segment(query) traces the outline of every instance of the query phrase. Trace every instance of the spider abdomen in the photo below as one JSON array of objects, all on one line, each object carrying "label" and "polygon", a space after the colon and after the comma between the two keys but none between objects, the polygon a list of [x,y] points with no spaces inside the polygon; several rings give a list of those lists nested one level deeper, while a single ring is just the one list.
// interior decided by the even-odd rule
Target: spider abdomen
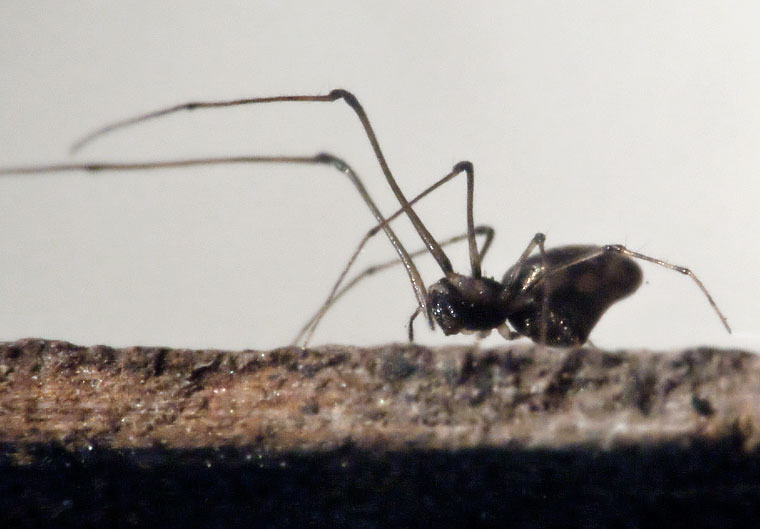
[{"label": "spider abdomen", "polygon": [[[602,248],[592,246],[566,246],[547,250],[546,259],[550,273],[546,274],[543,258],[539,255],[532,256],[524,262],[519,274],[508,285],[503,294],[507,308],[509,322],[517,332],[537,342],[541,342],[542,311],[544,296],[548,289],[545,319],[546,344],[556,346],[571,346],[585,343],[592,329],[610,306],[635,292],[642,280],[641,268],[630,258],[614,252],[603,252],[592,258],[573,262]],[[510,277],[512,268],[504,276]]]}]

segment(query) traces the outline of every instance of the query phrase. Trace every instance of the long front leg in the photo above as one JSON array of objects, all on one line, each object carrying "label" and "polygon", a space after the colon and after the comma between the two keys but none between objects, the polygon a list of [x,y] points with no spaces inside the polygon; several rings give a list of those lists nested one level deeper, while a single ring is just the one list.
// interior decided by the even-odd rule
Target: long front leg
[{"label": "long front leg", "polygon": [[[360,194],[391,242],[407,271],[420,306],[422,310],[427,312],[428,302],[428,295],[420,275],[410,256],[377,207],[358,176],[348,164],[333,155],[322,153],[315,156],[249,156],[166,160],[126,163],[98,162],[63,164],[4,168],[0,168],[0,176],[69,172],[137,171],[151,169],[179,168],[203,165],[216,165],[250,163],[324,164],[330,164],[347,176]],[[430,322],[432,328],[432,318]]]},{"label": "long front leg", "polygon": [[[453,268],[448,258],[432,235],[424,225],[399,187],[389,167],[367,114],[358,100],[351,92],[343,89],[335,89],[324,95],[290,95],[239,99],[222,101],[209,101],[189,102],[161,109],[112,123],[95,130],[82,138],[73,145],[72,151],[77,151],[94,140],[106,134],[122,128],[179,112],[210,108],[220,108],[256,104],[283,102],[333,102],[339,100],[345,101],[358,117],[370,142],[376,158],[387,181],[402,208],[413,224],[419,235],[446,275],[453,274]],[[423,310],[427,313],[432,327],[432,317],[427,308],[426,300],[418,299]],[[413,284],[416,280],[410,277]]]},{"label": "long front leg", "polygon": [[[463,172],[467,174],[467,204],[468,208],[466,237],[469,243],[470,255],[474,277],[481,277],[481,259],[490,244],[493,235],[492,231],[479,255],[476,239],[478,230],[474,227],[472,209],[473,201],[474,173],[472,164],[466,160],[456,164],[450,172],[417,195],[409,202],[412,206],[431,193]],[[308,343],[319,322],[336,299],[337,293],[352,266],[369,240],[389,223],[405,212],[402,207],[385,220],[368,231],[360,242],[348,261],[332,288],[326,300],[317,312],[300,331],[293,343],[297,343],[305,336],[304,342]],[[356,277],[341,293],[341,295],[358,281]],[[413,252],[410,257],[415,257],[424,253],[424,251]],[[453,241],[449,240],[438,244],[443,247]],[[456,242],[465,237],[455,237]],[[365,270],[364,274],[370,275]]]}]

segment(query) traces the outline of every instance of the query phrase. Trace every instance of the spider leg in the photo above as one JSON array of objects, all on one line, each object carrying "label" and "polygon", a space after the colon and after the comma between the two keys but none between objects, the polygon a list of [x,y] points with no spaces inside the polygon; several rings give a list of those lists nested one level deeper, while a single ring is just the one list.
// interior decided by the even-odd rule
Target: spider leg
[{"label": "spider leg", "polygon": [[[548,270],[549,263],[545,250],[545,235],[539,232],[535,234],[513,267],[503,276],[502,282],[506,290],[518,276],[525,262],[535,249],[538,246],[542,261],[542,266],[543,270]],[[540,344],[546,344],[549,295],[551,290],[550,275],[548,273],[543,282],[543,289],[544,293],[542,301],[541,313]],[[508,339],[513,335],[510,329],[508,334],[503,336]]]},{"label": "spider leg", "polygon": [[689,277],[694,281],[705,296],[727,331],[730,335],[732,331],[727,319],[718,307],[713,298],[703,283],[689,268],[672,264],[663,260],[633,251],[622,245],[618,244],[608,244],[600,247],[583,256],[568,262],[558,267],[551,269],[550,275],[581,262],[592,259],[601,255],[612,252],[624,255],[629,257],[646,261],[680,273]]},{"label": "spider leg", "polygon": [[705,296],[716,313],[729,334],[732,332],[727,319],[718,307],[711,295],[703,283],[689,268],[677,265],[637,252],[631,250],[622,245],[616,244],[611,245],[606,245],[602,247],[602,252],[612,252],[619,253],[626,256],[650,262],[690,277],[694,281]]},{"label": "spider leg", "polygon": [[[178,168],[194,166],[217,165],[251,163],[320,164],[330,164],[346,175],[360,194],[387,236],[405,266],[421,308],[427,312],[427,292],[419,272],[408,253],[377,207],[358,176],[346,162],[330,154],[321,153],[314,156],[248,156],[184,159],[121,163],[105,162],[93,162],[0,168],[0,176],[9,175],[30,175],[47,173],[68,172],[136,171],[151,169]],[[432,318],[430,324],[432,329]]]},{"label": "spider leg", "polygon": [[[466,235],[469,245],[472,268],[474,277],[481,277],[481,261],[482,257],[478,252],[475,236],[478,234],[474,226],[472,211],[473,201],[474,175],[473,167],[470,162],[464,161],[455,165],[452,171],[421,192],[409,202],[411,206],[464,171],[467,176],[467,231]],[[405,212],[403,208],[398,210],[384,221],[370,229],[361,241],[340,274],[326,300],[317,312],[299,332],[293,343],[298,343],[302,337],[306,336],[304,343],[308,343],[318,324],[329,308],[335,295],[350,269],[368,241],[389,223]],[[487,250],[493,235],[492,233],[484,247],[482,254]],[[414,252],[411,257],[422,255],[425,250]],[[441,248],[452,241],[440,243]],[[460,236],[454,239],[458,241],[464,237]]]},{"label": "spider leg", "polygon": [[[327,94],[321,95],[288,95],[268,97],[248,98],[221,101],[189,102],[157,110],[106,125],[84,136],[72,146],[72,151],[77,151],[94,140],[115,130],[178,112],[195,110],[203,108],[216,108],[279,102],[333,102],[341,99],[352,109],[360,121],[382,171],[391,189],[429,251],[434,257],[445,275],[450,276],[454,274],[450,261],[438,243],[422,222],[399,187],[389,167],[367,114],[358,100],[351,92],[343,89],[334,89]],[[433,328],[433,321],[427,291],[402,245],[392,242],[399,256],[404,263],[421,310],[426,313],[429,325]],[[471,221],[472,209],[470,204],[468,215]],[[477,261],[477,257],[473,257],[473,266]],[[474,242],[469,248],[474,249]]]},{"label": "spider leg", "polygon": [[414,341],[414,337],[413,324],[415,319],[418,315],[420,313],[420,309],[421,308],[417,307],[410,317],[408,325],[408,339],[409,343]]},{"label": "spider leg", "polygon": [[509,341],[510,341],[524,337],[519,333],[512,330],[506,321],[502,325],[497,328],[497,332],[504,338]]},{"label": "spider leg", "polygon": [[[379,272],[399,264],[399,260],[396,259],[368,267],[354,277],[341,288],[334,288],[331,294],[316,313],[303,326],[292,343],[297,344],[303,339],[304,347],[307,346],[319,323],[329,309],[359,282]],[[484,258],[491,245],[495,232],[490,226],[480,225],[473,228],[476,236],[483,235],[485,238],[480,249],[480,256]],[[469,238],[469,232],[439,242],[444,247]],[[427,253],[427,248],[422,248],[409,254],[412,258],[421,256]],[[344,272],[335,287],[341,284],[346,275]],[[365,240],[363,238],[362,247]]]}]

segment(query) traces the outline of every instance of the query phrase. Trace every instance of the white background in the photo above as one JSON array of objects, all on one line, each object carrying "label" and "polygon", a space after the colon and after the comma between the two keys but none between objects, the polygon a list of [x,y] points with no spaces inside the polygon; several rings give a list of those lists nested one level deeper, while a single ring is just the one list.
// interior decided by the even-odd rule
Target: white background
[{"label": "white background", "polygon": [[[492,224],[498,232],[484,272],[500,278],[537,230],[546,232],[549,244],[616,243],[690,267],[702,278],[737,331],[729,338],[694,283],[677,274],[643,263],[647,281],[634,297],[613,307],[591,335],[596,345],[664,347],[710,344],[757,348],[760,286],[757,205],[760,194],[760,2],[714,2],[357,2],[353,0],[318,2],[74,2],[2,0],[0,8],[0,166],[70,160],[67,147],[83,133],[115,119],[185,101],[290,94],[321,94],[340,86],[355,92],[368,111],[398,182],[410,196],[447,172],[456,161],[470,159],[476,168],[476,222]],[[40,336],[87,344],[270,348],[286,344],[321,301],[372,218],[344,177],[331,169],[261,166],[85,176],[77,174],[0,178],[0,339]],[[342,103],[281,105],[188,113],[119,132],[92,145],[73,159],[125,161],[227,154],[313,154],[327,149],[353,163],[386,213],[396,208],[355,117]],[[405,340],[405,323],[416,302],[401,268],[367,281],[328,315],[313,342],[374,343]],[[465,230],[463,179],[432,196],[418,210],[433,233],[442,238]],[[394,256],[389,243],[378,238],[361,258],[364,265]],[[472,341],[429,332],[420,321],[417,328],[421,343]],[[466,273],[468,261],[464,246],[450,253],[457,269]],[[420,261],[427,284],[441,275],[429,258]],[[420,244],[408,227],[398,228],[410,248]]]}]

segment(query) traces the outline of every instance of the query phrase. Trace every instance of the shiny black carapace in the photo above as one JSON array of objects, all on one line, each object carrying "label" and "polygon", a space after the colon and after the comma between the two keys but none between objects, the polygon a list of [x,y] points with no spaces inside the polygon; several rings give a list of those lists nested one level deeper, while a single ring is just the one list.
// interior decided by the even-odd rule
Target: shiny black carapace
[{"label": "shiny black carapace", "polygon": [[[106,163],[96,162],[1,169],[0,174],[29,174],[47,172],[80,171],[135,170],[184,167],[198,165],[254,163],[323,164],[332,165],[347,176],[360,194],[378,222],[366,235],[343,270],[324,304],[302,329],[295,340],[307,342],[328,309],[358,281],[392,264],[387,263],[367,269],[343,286],[347,274],[366,242],[381,230],[386,233],[398,256],[408,274],[418,305],[409,322],[409,339],[413,339],[413,320],[422,312],[433,329],[436,322],[446,334],[498,331],[508,339],[524,336],[538,343],[561,347],[575,346],[585,343],[592,329],[611,305],[634,292],[642,281],[642,272],[633,259],[644,260],[690,276],[702,291],[728,331],[731,332],[727,321],[702,283],[689,269],[632,251],[620,245],[590,246],[568,246],[551,249],[544,249],[544,234],[536,234],[515,264],[506,272],[501,281],[481,276],[481,260],[490,246],[494,232],[489,226],[475,226],[473,218],[474,168],[468,161],[457,163],[452,171],[410,201],[404,195],[390,169],[365,111],[355,96],[346,90],[336,89],[325,95],[298,95],[187,103],[161,109],[113,123],[96,130],[76,142],[72,150],[78,150],[93,140],[111,131],[180,111],[277,102],[322,102],[345,101],[358,117],[384,175],[402,208],[387,218],[382,215],[353,169],[341,159],[324,153],[313,156],[249,156],[168,160],[127,163]],[[439,243],[430,233],[412,207],[420,199],[461,173],[467,176],[467,233]],[[403,213],[408,217],[425,245],[425,250],[409,253],[399,240],[389,223]],[[469,276],[456,273],[442,247],[447,245],[464,239],[468,240],[471,271]],[[429,251],[442,269],[444,277],[427,289],[412,258]],[[485,235],[485,241],[479,251],[476,239],[477,235]]]}]

